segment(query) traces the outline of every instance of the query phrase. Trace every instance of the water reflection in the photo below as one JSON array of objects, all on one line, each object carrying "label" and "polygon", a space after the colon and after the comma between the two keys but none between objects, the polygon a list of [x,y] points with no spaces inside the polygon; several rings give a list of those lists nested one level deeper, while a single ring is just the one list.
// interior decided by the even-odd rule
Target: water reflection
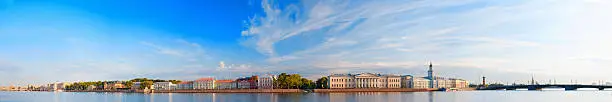
[{"label": "water reflection", "polygon": [[0,101],[5,102],[61,102],[531,102],[535,101],[542,102],[573,102],[577,101],[592,102],[607,102],[612,101],[612,92],[608,91],[467,91],[463,92],[418,92],[414,93],[408,92],[372,92],[350,93],[156,93],[152,94],[132,93],[94,93],[48,92],[0,92],[1,97]]},{"label": "water reflection", "polygon": [[[168,98],[169,96],[168,101],[169,102],[173,102],[173,93],[168,93]],[[214,94],[213,93],[213,95],[214,95]],[[214,101],[214,100],[213,99],[213,101]]]},{"label": "water reflection", "polygon": [[428,97],[429,101],[427,102],[434,102],[434,92],[428,92]]}]

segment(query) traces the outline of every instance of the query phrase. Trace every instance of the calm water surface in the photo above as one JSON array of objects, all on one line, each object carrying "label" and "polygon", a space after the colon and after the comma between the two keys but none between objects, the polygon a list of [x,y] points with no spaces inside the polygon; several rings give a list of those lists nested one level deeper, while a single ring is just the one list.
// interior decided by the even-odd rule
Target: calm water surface
[{"label": "calm water surface", "polygon": [[355,93],[294,93],[290,94],[270,93],[159,93],[151,94],[129,93],[105,93],[83,92],[78,93],[68,92],[0,92],[0,102],[612,102],[612,91],[464,91],[462,92],[377,92]]}]

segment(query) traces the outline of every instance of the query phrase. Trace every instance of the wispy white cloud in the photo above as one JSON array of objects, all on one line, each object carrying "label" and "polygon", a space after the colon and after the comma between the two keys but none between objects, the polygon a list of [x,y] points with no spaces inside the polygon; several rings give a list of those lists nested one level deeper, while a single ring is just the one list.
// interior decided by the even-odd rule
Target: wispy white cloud
[{"label": "wispy white cloud", "polygon": [[203,59],[210,59],[210,56],[207,55],[204,48],[199,44],[197,43],[188,42],[188,41],[182,39],[178,39],[173,42],[168,43],[171,45],[167,46],[163,46],[144,41],[140,42],[140,44],[150,47],[156,50],[157,53],[182,58],[186,59],[185,60],[194,62],[199,61]]},{"label": "wispy white cloud", "polygon": [[17,73],[17,72],[21,71],[21,68],[10,63],[6,61],[0,60],[0,73],[9,74],[13,73]]},{"label": "wispy white cloud", "polygon": [[152,43],[146,42],[142,41],[144,42],[140,42],[141,44],[154,48],[158,53],[163,54],[175,56],[181,57],[184,56],[184,53],[180,52],[177,50],[172,49],[163,47],[160,46]]},{"label": "wispy white cloud", "polygon": [[[611,9],[612,3],[605,1],[503,1],[466,0],[440,1],[387,0],[373,1],[329,1],[323,0],[303,1],[293,4],[280,6],[269,0],[262,1],[264,15],[255,16],[247,22],[248,28],[241,33],[249,39],[245,43],[252,43],[252,47],[261,53],[269,57],[268,62],[273,65],[279,63],[307,64],[314,68],[323,68],[348,71],[356,69],[395,68],[402,67],[419,66],[418,62],[424,62],[428,60],[443,63],[449,67],[460,67],[526,73],[545,73],[556,72],[566,74],[573,74],[577,69],[567,66],[578,66],[588,64],[564,63],[558,62],[570,62],[566,57],[560,59],[554,56],[581,56],[585,54],[590,55],[612,57],[612,54],[602,53],[612,49],[601,46],[612,44],[609,40],[602,40],[610,37],[606,30],[612,28],[612,14],[604,10]],[[597,72],[587,71],[580,75],[589,75]],[[318,43],[300,43],[313,40]],[[280,46],[288,44],[306,46]]]}]

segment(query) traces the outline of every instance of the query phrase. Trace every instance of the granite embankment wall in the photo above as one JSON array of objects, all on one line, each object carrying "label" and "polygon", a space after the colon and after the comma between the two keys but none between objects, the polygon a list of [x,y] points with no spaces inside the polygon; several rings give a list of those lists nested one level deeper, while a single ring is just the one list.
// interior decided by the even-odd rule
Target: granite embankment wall
[{"label": "granite embankment wall", "polygon": [[65,92],[132,92],[134,91],[128,90],[65,90]]},{"label": "granite embankment wall", "polygon": [[319,93],[323,93],[340,92],[419,92],[434,91],[438,89],[435,89],[431,88],[425,89],[418,89],[406,88],[402,88],[384,89],[375,88],[371,89],[314,89],[314,92]]},{"label": "granite embankment wall", "polygon": [[[228,89],[226,90],[155,90],[154,93],[294,93],[303,92],[302,90],[298,89]],[[138,91],[141,92],[143,91]]]},{"label": "granite embankment wall", "polygon": [[[304,92],[307,90],[296,89],[227,89],[225,90],[154,90],[153,93],[299,93]],[[310,92],[323,93],[344,92],[419,92],[434,91],[438,89],[418,89],[404,88],[386,89],[382,89],[375,88],[371,89],[320,89],[308,90]],[[128,92],[144,93],[144,90],[70,90],[65,92],[123,92],[130,93]]]},{"label": "granite embankment wall", "polygon": [[[228,89],[226,90],[154,90],[153,93],[292,93],[305,92],[299,89]],[[131,92],[142,93],[146,92],[143,90],[68,90],[64,92],[123,92],[127,93]]]}]

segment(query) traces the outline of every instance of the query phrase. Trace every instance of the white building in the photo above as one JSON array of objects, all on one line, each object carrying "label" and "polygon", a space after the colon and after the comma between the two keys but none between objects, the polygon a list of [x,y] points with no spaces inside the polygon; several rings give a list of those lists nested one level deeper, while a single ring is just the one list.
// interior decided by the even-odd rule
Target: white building
[{"label": "white building", "polygon": [[409,88],[430,88],[430,86],[429,85],[431,80],[421,77],[414,77],[413,79],[412,77],[411,83]]},{"label": "white building", "polygon": [[359,74],[337,74],[328,76],[328,85],[332,88],[401,88],[401,76],[393,75],[386,75],[367,73],[363,73]]},{"label": "white building", "polygon": [[264,76],[259,76],[257,82],[258,80],[257,85],[260,90],[261,89],[273,89],[273,84],[274,76],[272,75],[262,75]]},{"label": "white building", "polygon": [[177,87],[177,85],[172,83],[173,82],[155,82],[153,85],[153,89],[160,90],[175,90]]},{"label": "white building", "polygon": [[177,89],[184,89],[185,90],[194,89],[193,85],[193,81],[183,81],[185,82],[181,82],[177,85]]},{"label": "white building", "polygon": [[47,84],[47,88],[49,88],[48,90],[52,91],[65,90],[66,88],[66,86],[68,86],[72,84],[73,83],[67,82],[54,82],[56,83]]}]

